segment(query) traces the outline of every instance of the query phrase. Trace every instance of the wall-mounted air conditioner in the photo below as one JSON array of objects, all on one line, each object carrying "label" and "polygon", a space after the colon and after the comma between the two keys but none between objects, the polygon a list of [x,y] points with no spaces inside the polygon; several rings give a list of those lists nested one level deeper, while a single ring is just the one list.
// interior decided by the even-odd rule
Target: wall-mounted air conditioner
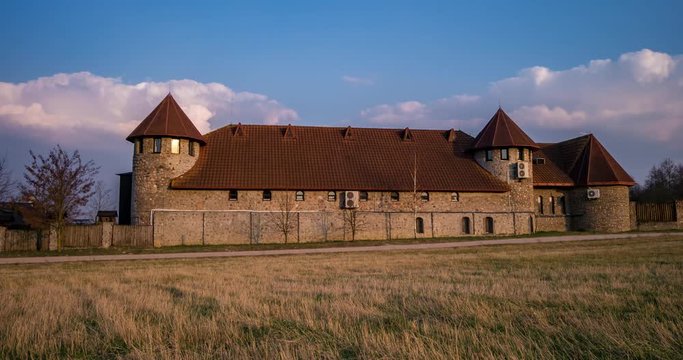
[{"label": "wall-mounted air conditioner", "polygon": [[591,188],[587,189],[587,198],[590,199],[596,199],[600,198],[600,190],[598,189],[589,189]]},{"label": "wall-mounted air conditioner", "polygon": [[529,168],[529,164],[526,162],[517,162],[517,177],[520,179],[530,178]]},{"label": "wall-mounted air conditioner", "polygon": [[344,208],[350,209],[359,207],[358,206],[359,198],[359,191],[345,191],[344,194]]}]

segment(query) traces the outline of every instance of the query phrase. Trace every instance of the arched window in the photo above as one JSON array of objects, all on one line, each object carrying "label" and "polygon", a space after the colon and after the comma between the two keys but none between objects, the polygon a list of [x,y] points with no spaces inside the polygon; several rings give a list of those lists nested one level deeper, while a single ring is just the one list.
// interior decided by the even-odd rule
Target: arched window
[{"label": "arched window", "polygon": [[417,217],[416,220],[416,233],[421,234],[425,233],[424,232],[424,222],[423,218],[419,217]]},{"label": "arched window", "polygon": [[390,197],[391,195],[391,201],[399,201],[399,193],[395,191],[391,192]]},{"label": "arched window", "polygon": [[459,200],[459,193],[457,192],[452,192],[451,195],[451,201],[454,202],[458,202]]},{"label": "arched window", "polygon": [[295,200],[298,201],[304,201],[304,192],[302,191],[296,191],[295,196]]},{"label": "arched window", "polygon": [[494,221],[492,217],[486,217],[484,220],[485,230],[487,234],[493,234],[494,232]]},{"label": "arched window", "polygon": [[427,192],[422,192],[420,196],[422,201],[429,201],[429,193]]},{"label": "arched window", "polygon": [[543,198],[542,196],[538,196],[537,201],[537,209],[538,213],[542,214],[544,213]]},{"label": "arched window", "polygon": [[329,191],[327,197],[328,195],[328,201],[336,201],[336,192],[334,191]]},{"label": "arched window", "polygon": [[463,217],[462,220],[462,232],[465,234],[471,234],[470,219],[469,217]]},{"label": "arched window", "polygon": [[265,201],[271,201],[272,197],[272,193],[271,190],[265,190],[263,191],[262,200]]},{"label": "arched window", "polygon": [[552,196],[549,197],[549,202],[551,214],[555,214],[555,198]]},{"label": "arched window", "polygon": [[238,191],[236,190],[229,190],[229,200],[232,201],[237,201],[238,199]]}]

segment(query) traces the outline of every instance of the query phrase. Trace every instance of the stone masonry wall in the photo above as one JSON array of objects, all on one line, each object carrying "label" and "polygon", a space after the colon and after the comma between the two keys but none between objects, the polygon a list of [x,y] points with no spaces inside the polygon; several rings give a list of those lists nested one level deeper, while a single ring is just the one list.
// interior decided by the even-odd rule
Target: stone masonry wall
[{"label": "stone masonry wall", "polygon": [[[195,157],[188,154],[189,141],[185,139],[180,139],[180,154],[171,154],[171,138],[163,137],[161,153],[153,153],[154,138],[137,139],[134,147],[133,162],[133,194],[131,218],[133,224],[149,225],[149,214],[152,209],[157,208],[158,204],[163,203],[169,190],[170,180],[188,171],[194,164],[201,150],[199,145],[195,143]],[[143,144],[143,153],[138,153],[141,140]]]},{"label": "stone masonry wall", "polygon": [[631,229],[629,195],[629,191],[627,186],[594,186],[593,189],[599,189],[601,194],[600,199],[588,200],[586,195],[587,189],[584,187],[572,189],[570,195],[570,206],[574,216],[572,216],[572,229],[582,231],[615,232],[627,231]]},{"label": "stone masonry wall", "polygon": [[[534,188],[534,201],[536,224],[536,231],[543,232],[553,231],[556,232],[570,231],[572,209],[570,205],[569,197],[570,191],[566,189],[558,188]],[[543,202],[542,212],[539,200]],[[562,199],[564,199],[564,207]]]}]

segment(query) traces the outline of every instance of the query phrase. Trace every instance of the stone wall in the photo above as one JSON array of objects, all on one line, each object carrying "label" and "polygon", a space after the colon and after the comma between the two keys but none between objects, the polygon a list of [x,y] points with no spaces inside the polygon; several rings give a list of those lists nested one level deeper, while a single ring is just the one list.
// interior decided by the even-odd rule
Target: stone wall
[{"label": "stone wall", "polygon": [[572,217],[571,226],[572,230],[587,231],[610,232],[619,232],[631,230],[629,195],[629,191],[627,186],[595,186],[591,189],[599,189],[601,194],[599,199],[588,200],[586,194],[588,188],[584,187],[572,189],[570,195],[570,207],[572,210]]},{"label": "stone wall", "polygon": [[534,208],[536,220],[536,226],[535,230],[541,232],[561,232],[570,230],[571,222],[572,208],[569,199],[571,191],[566,188],[544,188],[534,188]]},{"label": "stone wall", "polygon": [[[284,213],[280,211],[201,211],[159,210],[153,212],[154,234],[154,243],[155,247],[204,244],[208,245],[228,244],[285,243],[284,235],[275,224]],[[374,240],[466,236],[479,235],[505,235],[514,234],[515,223],[518,228],[517,233],[528,232],[530,219],[534,214],[516,214],[496,212],[473,213],[468,212],[394,212],[355,211],[357,218],[355,240]],[[291,227],[287,242],[317,242],[338,240],[343,241],[353,240],[353,233],[350,223],[343,219],[347,213],[336,211],[294,211],[289,213]],[[423,218],[424,232],[415,234],[415,216]],[[495,231],[491,234],[486,233],[485,222],[487,217],[492,217]],[[463,217],[470,218],[470,233],[466,233],[463,228]]]}]

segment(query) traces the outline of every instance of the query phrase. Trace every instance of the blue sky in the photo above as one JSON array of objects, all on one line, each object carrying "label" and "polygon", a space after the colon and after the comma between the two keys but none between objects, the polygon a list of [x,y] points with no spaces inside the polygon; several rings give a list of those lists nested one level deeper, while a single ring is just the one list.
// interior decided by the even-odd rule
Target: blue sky
[{"label": "blue sky", "polygon": [[[393,127],[462,128],[474,136],[500,103],[536,141],[558,141],[592,131],[640,182],[651,165],[668,156],[683,162],[683,149],[674,137],[683,134],[683,99],[682,28],[683,2],[679,1],[384,1],[243,1],[3,1],[0,5],[0,85],[8,89],[4,98],[0,86],[0,140],[0,153],[16,160],[17,176],[30,148],[42,150],[58,142],[100,162],[107,177],[130,168],[130,150],[124,134],[160,101],[158,91],[174,90],[182,107],[194,107],[193,113],[207,130],[230,122],[376,126]],[[146,100],[118,102],[123,112],[92,94],[109,94],[113,98],[130,97],[140,83],[154,85],[154,89],[135,95]],[[226,91],[206,84],[219,83],[235,95],[229,106],[220,102]],[[640,106],[609,117],[651,94],[659,94]],[[644,137],[637,128],[653,129]],[[39,91],[53,85],[60,91]],[[192,83],[178,84],[171,81],[188,79]],[[546,77],[556,84],[546,89]],[[33,84],[30,93],[20,84]],[[608,59],[611,64],[590,61]],[[587,71],[570,71],[583,66]],[[98,140],[84,140],[81,134]],[[660,114],[656,107],[669,109]]]}]

